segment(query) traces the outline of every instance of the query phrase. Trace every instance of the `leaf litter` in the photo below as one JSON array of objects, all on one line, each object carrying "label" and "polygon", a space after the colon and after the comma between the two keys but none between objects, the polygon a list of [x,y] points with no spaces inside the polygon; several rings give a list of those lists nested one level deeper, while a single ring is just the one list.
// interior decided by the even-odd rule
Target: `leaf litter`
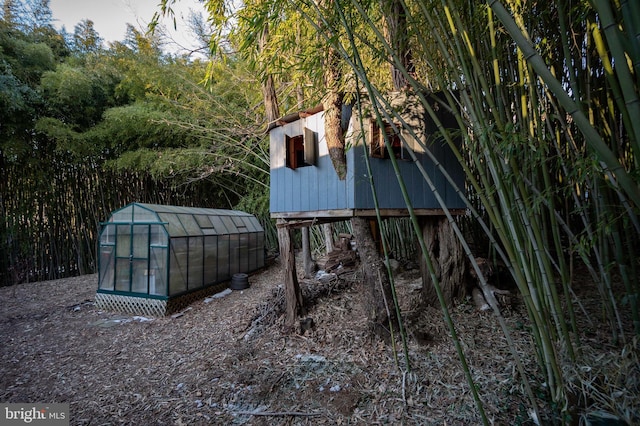
[{"label": "leaf litter", "polygon": [[[0,381],[0,402],[54,402],[70,404],[72,425],[119,424],[171,425],[226,424],[249,425],[444,424],[455,426],[482,423],[439,309],[421,306],[419,272],[404,271],[395,279],[408,335],[408,359],[404,359],[400,343],[393,347],[369,336],[361,296],[363,287],[357,268],[300,281],[303,293],[309,304],[309,328],[294,334],[283,333],[284,294],[282,266],[277,262],[249,277],[250,288],[195,302],[177,315],[160,318],[147,318],[97,310],[93,303],[98,277],[93,275],[0,288],[0,326],[2,374]],[[515,364],[497,321],[491,313],[478,311],[470,300],[452,307],[452,315],[486,413],[493,424],[534,424]],[[574,416],[584,418],[598,414],[622,416],[630,421],[639,419],[640,376],[637,339],[622,348],[607,344],[607,337],[592,325],[584,353],[590,365],[565,365],[565,374],[575,395]],[[541,412],[551,418],[551,409],[545,398],[544,380],[538,368],[524,308],[516,306],[503,312],[517,349],[527,367],[528,381],[539,392]],[[599,308],[594,300],[593,313]]]}]

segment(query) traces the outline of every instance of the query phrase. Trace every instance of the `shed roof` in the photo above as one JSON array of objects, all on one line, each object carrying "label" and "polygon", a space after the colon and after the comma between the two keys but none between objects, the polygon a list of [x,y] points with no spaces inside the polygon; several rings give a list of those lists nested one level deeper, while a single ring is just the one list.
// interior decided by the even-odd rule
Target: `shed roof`
[{"label": "shed roof", "polygon": [[269,124],[267,131],[269,131],[273,129],[298,120],[301,118],[305,118],[311,115],[313,115],[324,110],[322,103],[314,107],[306,109],[306,110],[295,112],[279,118]]},{"label": "shed roof", "polygon": [[245,212],[235,210],[215,209],[154,204],[138,203],[133,203],[113,212],[107,223],[136,223],[159,224],[163,225],[171,237],[178,237],[208,235],[245,234],[243,233],[263,232],[263,228],[255,216]]}]

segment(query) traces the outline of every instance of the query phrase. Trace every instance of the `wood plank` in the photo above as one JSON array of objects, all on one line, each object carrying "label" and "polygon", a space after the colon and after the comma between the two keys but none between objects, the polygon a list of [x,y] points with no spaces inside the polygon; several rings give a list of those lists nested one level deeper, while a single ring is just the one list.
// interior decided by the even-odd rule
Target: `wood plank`
[{"label": "wood plank", "polygon": [[[338,221],[353,217],[375,217],[377,212],[373,209],[337,209],[333,210],[319,210],[299,212],[271,212],[271,218],[278,219],[303,219],[314,220],[318,223],[327,223],[333,221]],[[380,213],[382,217],[409,217],[408,209],[380,209]],[[445,216],[444,210],[440,209],[413,209],[417,217],[427,216]],[[449,209],[450,214],[454,216],[465,215],[467,209]]]},{"label": "wood plank", "polygon": [[314,218],[310,220],[289,220],[281,221],[279,220],[276,224],[276,228],[283,228],[294,229],[313,226],[318,223]]}]

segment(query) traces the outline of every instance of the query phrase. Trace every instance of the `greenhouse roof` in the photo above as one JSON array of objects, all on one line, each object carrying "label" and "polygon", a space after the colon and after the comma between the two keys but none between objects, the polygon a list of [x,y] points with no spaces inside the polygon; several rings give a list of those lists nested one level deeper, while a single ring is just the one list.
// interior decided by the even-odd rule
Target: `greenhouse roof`
[{"label": "greenhouse roof", "polygon": [[257,232],[263,232],[263,228],[254,216],[245,212],[233,210],[200,208],[139,203],[132,203],[114,212],[106,224],[128,224],[135,223],[160,224],[164,226],[170,236],[177,237],[207,235],[239,234]]}]

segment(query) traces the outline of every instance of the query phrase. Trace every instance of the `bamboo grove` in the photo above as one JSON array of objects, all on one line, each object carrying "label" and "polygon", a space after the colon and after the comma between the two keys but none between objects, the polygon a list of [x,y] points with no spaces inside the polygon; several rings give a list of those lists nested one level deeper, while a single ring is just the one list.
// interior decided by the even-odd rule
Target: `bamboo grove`
[{"label": "bamboo grove", "polygon": [[[237,22],[245,51],[265,77],[277,76],[282,84],[292,84],[305,92],[308,103],[323,95],[304,88],[339,89],[346,100],[367,97],[379,119],[403,125],[401,116],[391,108],[384,95],[390,90],[409,90],[419,96],[434,121],[438,122],[434,109],[445,108],[455,114],[459,128],[455,131],[439,126],[441,142],[449,145],[466,171],[467,186],[458,190],[466,201],[470,217],[462,222],[448,216],[476,272],[475,256],[487,257],[505,265],[524,302],[531,322],[531,337],[537,352],[539,379],[562,424],[575,421],[569,408],[581,388],[567,372],[588,361],[588,350],[575,319],[586,314],[576,293],[581,286],[579,271],[586,270],[596,285],[611,345],[637,352],[640,318],[638,313],[640,228],[638,218],[640,195],[637,155],[640,132],[640,3],[627,0],[539,1],[394,0],[374,2],[364,0],[308,1],[267,0],[248,3],[231,15],[222,1],[206,2],[219,23]],[[539,401],[530,383],[531,374],[519,363],[519,373],[534,416],[539,419]],[[612,410],[634,422],[611,392],[605,399]],[[431,105],[423,94],[441,92],[445,101]],[[254,44],[263,27],[269,26],[269,43]],[[330,67],[339,81],[327,82],[325,67]],[[422,240],[416,218],[412,217],[416,239]],[[481,398],[477,398],[478,411],[485,424]],[[450,323],[450,334],[457,344],[454,323]],[[329,51],[340,56],[340,61],[327,57]],[[462,147],[454,144],[455,137],[463,137]],[[470,388],[474,390],[472,375],[467,371]],[[443,313],[448,317],[448,307],[442,302]],[[509,329],[503,330],[509,347]],[[488,300],[486,282],[480,279]],[[461,364],[468,370],[461,350]]]},{"label": "bamboo grove", "polygon": [[[377,102],[380,113],[387,121],[401,122],[401,117],[390,109],[383,96],[389,81],[374,80],[369,74],[371,57],[400,70],[407,82],[407,89],[419,94],[443,90],[448,101],[435,107],[450,109],[457,117],[464,144],[458,151],[451,132],[441,127],[442,137],[457,154],[467,173],[468,188],[464,189],[473,225],[486,231],[472,254],[463,233],[458,231],[473,266],[475,254],[505,262],[528,310],[541,373],[562,420],[571,421],[567,409],[571,385],[562,372],[567,364],[580,362],[582,347],[575,319],[580,302],[573,290],[580,285],[574,274],[578,264],[587,268],[598,289],[612,344],[636,346],[640,326],[637,300],[640,284],[638,273],[638,151],[640,72],[640,6],[633,2],[507,2],[457,2],[452,0],[397,3],[405,24],[407,48],[400,52],[388,37],[389,31],[375,5],[353,0],[335,3],[324,9],[308,4],[309,21],[335,22],[337,15],[341,25],[330,34],[346,34],[341,38],[328,37],[339,49],[355,77],[357,87]],[[533,411],[537,405],[532,389],[528,390]],[[433,107],[423,98],[424,107],[434,116]],[[362,22],[372,30],[365,35],[361,32]],[[408,51],[415,69],[406,65]],[[451,334],[455,341],[455,324],[451,324]]]},{"label": "bamboo grove", "polygon": [[[71,34],[53,28],[47,0],[3,1],[0,37],[0,286],[96,272],[96,239],[100,224],[114,210],[134,201],[168,204],[232,208],[253,189],[259,195],[246,197],[245,206],[265,218],[264,188],[268,186],[268,158],[258,136],[262,114],[255,111],[259,99],[252,96],[251,78],[239,63],[207,61],[163,53],[161,39],[130,26],[125,40],[104,46],[90,21],[81,21]],[[210,74],[209,85],[201,84],[208,66]]]}]

